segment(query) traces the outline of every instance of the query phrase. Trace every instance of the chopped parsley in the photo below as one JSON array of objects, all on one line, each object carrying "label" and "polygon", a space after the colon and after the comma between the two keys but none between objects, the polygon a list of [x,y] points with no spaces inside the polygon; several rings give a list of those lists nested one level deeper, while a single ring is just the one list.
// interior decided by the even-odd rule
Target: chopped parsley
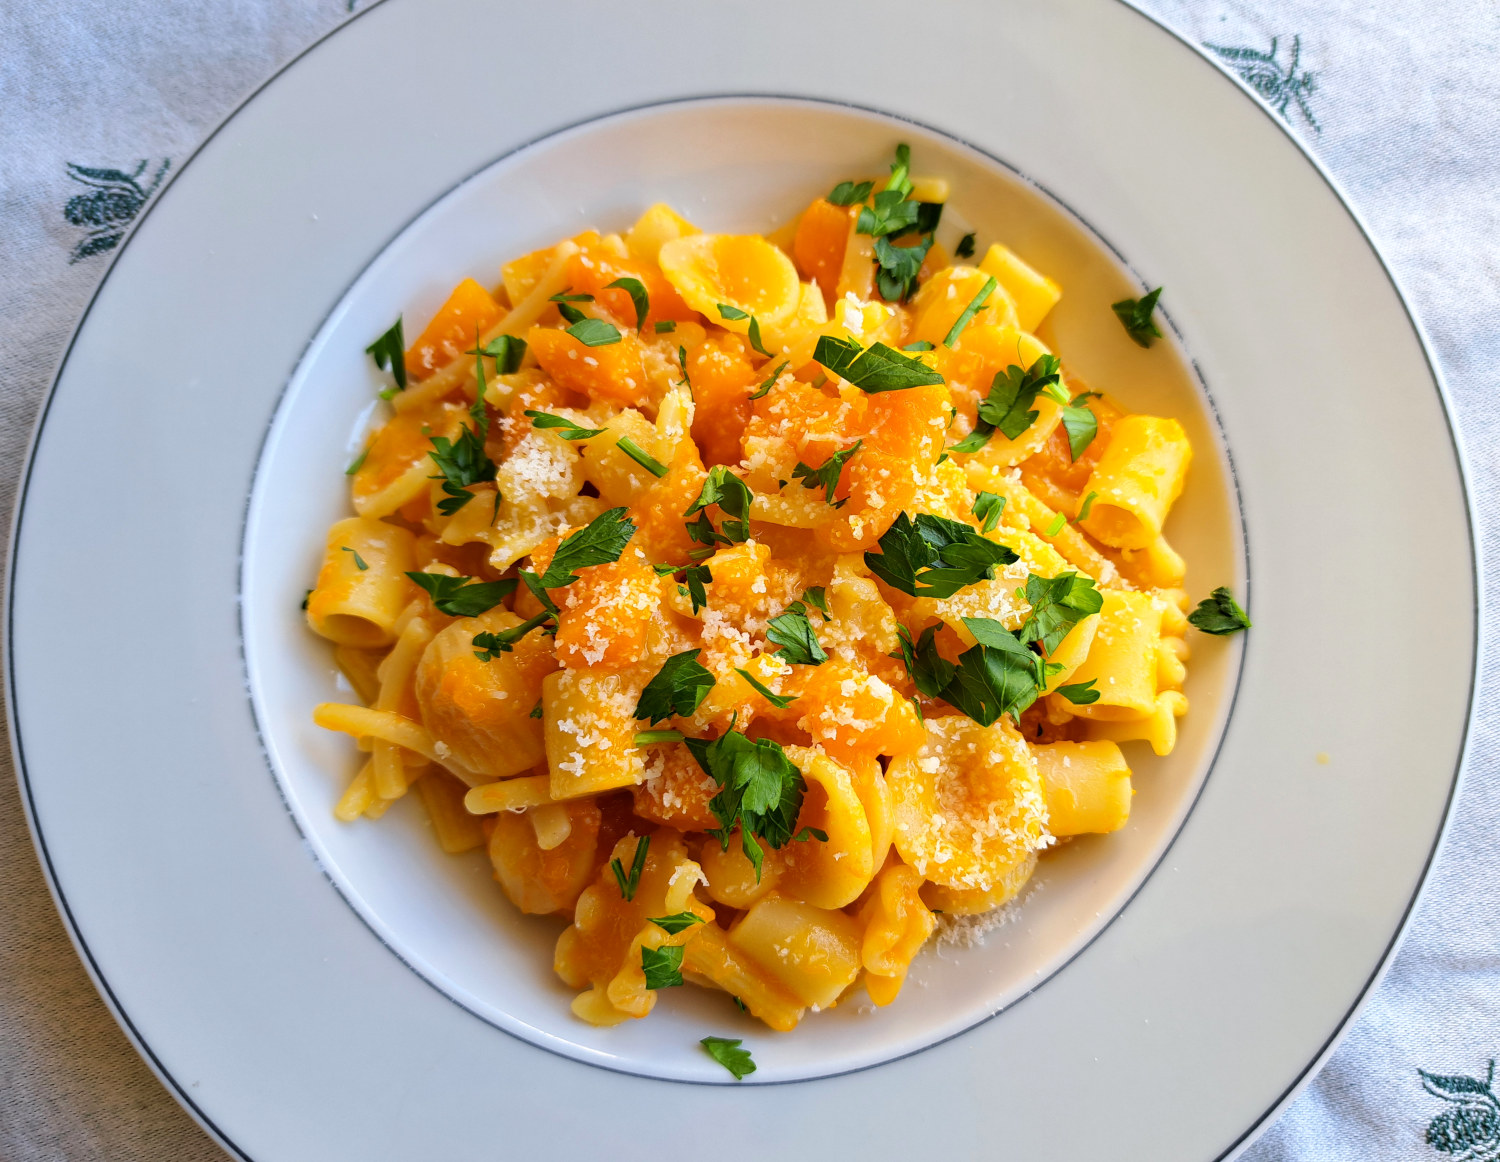
[{"label": "chopped parsley", "polygon": [[[541,626],[553,616],[552,610],[545,610],[512,628],[496,632],[482,632],[474,635],[471,642],[475,656],[479,661],[487,663],[512,650],[516,644],[532,630]],[[539,717],[539,705],[533,711],[533,717]]]},{"label": "chopped parsley", "polygon": [[784,709],[796,700],[796,696],[779,695],[773,692],[748,671],[735,666],[737,673],[749,683],[753,689],[778,709]]},{"label": "chopped parsley", "polygon": [[819,611],[825,622],[830,619],[825,586],[807,588],[802,595],[802,600]]},{"label": "chopped parsley", "polygon": [[630,295],[636,316],[637,330],[642,330],[650,308],[648,291],[641,281],[632,277],[621,277],[608,284],[606,289],[623,289]]},{"label": "chopped parsley", "polygon": [[1036,700],[1050,675],[1062,668],[1046,661],[1025,645],[1001,623],[992,619],[965,617],[964,622],[978,643],[960,655],[956,672],[942,691],[941,697],[981,725],[989,726],[1008,712],[1015,719]]},{"label": "chopped parsley", "polygon": [[1251,627],[1252,623],[1243,609],[1238,604],[1227,587],[1218,587],[1213,590],[1209,598],[1204,599],[1188,617],[1188,622],[1203,632],[1218,636],[1229,635]]},{"label": "chopped parsley", "polygon": [[502,375],[514,374],[519,369],[527,349],[527,343],[519,337],[507,334],[498,336],[479,349],[479,353],[490,356],[494,359],[496,373]]},{"label": "chopped parsley", "polygon": [[960,589],[983,580],[994,579],[997,567],[1018,561],[1016,552],[979,534],[971,525],[921,512],[914,520],[903,511],[878,542],[881,552],[865,552],[864,561],[880,580],[914,597],[948,598]]},{"label": "chopped parsley", "polygon": [[588,439],[602,434],[607,429],[587,429],[566,418],[535,409],[526,409],[524,414],[531,419],[534,427],[540,429],[558,429],[562,438],[571,441]]},{"label": "chopped parsley", "polygon": [[648,922],[656,925],[671,935],[675,935],[695,925],[704,923],[703,919],[691,911],[684,911],[665,916],[648,918]]},{"label": "chopped parsley", "polygon": [[813,468],[799,461],[793,470],[793,479],[800,479],[805,489],[825,488],[825,503],[836,508],[841,507],[846,501],[835,502],[834,495],[839,483],[844,464],[862,448],[862,438],[848,448],[834,454],[818,468]]},{"label": "chopped parsley", "polygon": [[912,189],[909,176],[910,160],[909,145],[898,144],[885,189],[874,195],[871,206],[862,207],[856,223],[856,232],[873,236],[877,238],[906,232],[918,225],[919,204],[908,199]]},{"label": "chopped parsley", "polygon": [[682,741],[685,737],[682,732],[674,729],[657,730],[637,732],[634,736],[633,743],[636,747],[643,747],[667,743]]},{"label": "chopped parsley", "polygon": [[402,317],[398,315],[396,322],[367,348],[366,352],[371,355],[378,368],[390,371],[399,390],[404,390],[408,383],[405,362],[405,348]]},{"label": "chopped parsley", "polygon": [[775,384],[787,367],[789,362],[784,361],[777,365],[766,380],[761,384],[756,392],[748,398],[753,401],[764,397]]},{"label": "chopped parsley", "polygon": [[863,350],[853,339],[842,339],[825,335],[818,338],[813,358],[829,372],[846,380],[868,394],[944,383],[941,375],[919,360],[878,342]]},{"label": "chopped parsley", "polygon": [[1149,348],[1154,340],[1162,335],[1152,316],[1162,291],[1160,286],[1139,299],[1127,298],[1112,304],[1112,309],[1132,340],[1142,348]]},{"label": "chopped parsley", "polygon": [[848,206],[864,202],[870,196],[874,183],[870,181],[857,182],[844,181],[837,184],[825,199],[835,206]]},{"label": "chopped parsley", "polygon": [[[698,523],[688,525],[691,540],[708,545],[719,543],[731,544],[748,540],[750,535],[748,522],[754,494],[745,483],[722,465],[716,465],[711,469],[698,497],[684,513],[684,517],[690,517],[697,513],[703,513]],[[720,531],[716,532],[704,509],[716,503],[727,518],[721,522]]]},{"label": "chopped parsley", "polygon": [[634,716],[653,724],[675,716],[687,717],[693,715],[716,681],[714,675],[698,662],[701,649],[694,649],[671,656],[650,680],[639,697]]},{"label": "chopped parsley", "polygon": [[594,296],[586,294],[579,294],[561,293],[550,297],[549,301],[558,305],[559,314],[570,324],[576,324],[588,317],[579,309],[569,304],[581,302],[591,303],[595,301]]},{"label": "chopped parsley", "polygon": [[1094,689],[1097,679],[1091,679],[1083,683],[1062,685],[1056,688],[1055,692],[1070,702],[1080,705],[1087,705],[1097,702],[1100,696],[1099,692]]},{"label": "chopped parsley", "polygon": [[345,474],[351,476],[358,472],[365,462],[369,453],[370,448],[368,444],[355,460],[351,462],[345,470]]},{"label": "chopped parsley", "polygon": [[964,330],[977,313],[982,308],[998,286],[997,279],[988,277],[980,290],[968,304],[955,321],[943,341],[943,346],[952,348]]},{"label": "chopped parsley", "polygon": [[436,608],[445,615],[457,617],[475,617],[491,610],[516,589],[518,583],[514,577],[491,582],[474,581],[470,578],[423,572],[407,572],[406,576],[430,595]]},{"label": "chopped parsley", "polygon": [[349,546],[343,546],[343,551],[350,553],[357,569],[362,572],[368,570],[369,566],[368,564],[355,549]]},{"label": "chopped parsley", "polygon": [[637,530],[623,506],[605,511],[583,528],[572,533],[559,545],[539,583],[542,589],[562,588],[577,580],[575,569],[617,561]]},{"label": "chopped parsley", "polygon": [[783,648],[775,654],[779,659],[793,664],[818,665],[827,660],[828,656],[821,646],[807,614],[806,606],[799,600],[790,604],[784,612],[769,620],[766,632],[767,639]]},{"label": "chopped parsley", "polygon": [[659,320],[654,323],[654,332],[657,334],[662,334],[674,332],[677,325],[676,321],[670,320]]},{"label": "chopped parsley", "polygon": [[614,325],[599,319],[586,317],[567,328],[567,334],[587,346],[596,347],[615,344],[621,342],[622,334]]},{"label": "chopped parsley", "polygon": [[1062,421],[1069,441],[1070,457],[1074,462],[1087,449],[1097,435],[1098,427],[1097,419],[1093,411],[1084,405],[1088,399],[1096,397],[1098,393],[1086,392],[1073,397],[1069,403],[1062,408]]},{"label": "chopped parsley", "polygon": [[879,293],[887,302],[903,302],[912,294],[922,265],[933,242],[932,234],[926,232],[915,244],[896,246],[887,237],[876,238],[874,249],[878,267],[876,283]]},{"label": "chopped parsley", "polygon": [[1038,395],[1060,383],[1059,363],[1053,355],[1042,355],[1026,371],[1014,364],[994,376],[988,395],[980,402],[973,431],[950,450],[957,452],[973,453],[984,447],[997,428],[1013,441],[1032,426],[1040,413],[1030,410]]},{"label": "chopped parsley", "polygon": [[714,740],[691,738],[683,740],[703,771],[715,780],[720,789],[708,805],[721,827],[707,831],[727,850],[731,829],[739,822],[743,849],[760,877],[764,853],[759,840],[776,850],[790,842],[805,790],[804,778],[779,745],[770,739],[751,740],[743,733],[730,729]]},{"label": "chopped parsley", "polygon": [[611,859],[609,867],[615,878],[623,900],[631,902],[638,888],[645,865],[650,843],[650,835],[644,835],[637,840],[631,868],[627,875],[620,858]]},{"label": "chopped parsley", "polygon": [[305,612],[308,608],[310,598],[313,592],[313,589],[307,589],[302,600],[300,608]]},{"label": "chopped parsley", "polygon": [[953,677],[956,667],[940,655],[935,642],[938,625],[928,625],[914,641],[905,625],[898,625],[899,651],[889,656],[902,661],[920,694],[930,698],[940,697]]},{"label": "chopped parsley", "polygon": [[447,497],[438,503],[439,513],[451,517],[473,499],[472,486],[495,480],[497,466],[486,454],[484,444],[488,421],[484,406],[485,381],[481,362],[476,354],[476,365],[478,389],[476,399],[469,411],[476,427],[463,427],[456,441],[438,435],[430,437],[433,448],[428,454],[441,474],[431,478],[443,480],[442,489]]},{"label": "chopped parsley", "polygon": [[762,355],[768,358],[773,354],[763,346],[759,323],[757,318],[749,313],[737,307],[721,303],[716,306],[722,318],[733,321],[749,319],[748,336],[752,348]]},{"label": "chopped parsley", "polygon": [[1059,512],[1043,531],[1045,536],[1050,537],[1056,537],[1067,523],[1067,516],[1063,513]]},{"label": "chopped parsley", "polygon": [[922,352],[935,350],[934,344],[926,340],[919,340],[906,345],[901,349],[905,352]]},{"label": "chopped parsley", "polygon": [[543,718],[543,706],[541,701],[539,700],[530,713],[528,717],[539,720]]},{"label": "chopped parsley", "polygon": [[739,1080],[756,1071],[756,1066],[749,1051],[741,1048],[742,1040],[710,1036],[701,1039],[700,1043],[708,1054]]},{"label": "chopped parsley", "polygon": [[666,946],[655,949],[641,945],[641,961],[645,979],[645,987],[652,990],[683,985],[684,981],[680,971],[685,949],[681,946]]},{"label": "chopped parsley", "polygon": [[976,519],[981,522],[981,533],[988,534],[995,531],[1001,518],[1006,502],[1006,498],[997,494],[986,491],[980,491],[971,510]]},{"label": "chopped parsley", "polygon": [[956,258],[968,258],[974,256],[976,235],[973,231],[964,235],[956,245],[954,253]]},{"label": "chopped parsley", "polygon": [[684,571],[684,583],[687,588],[694,614],[707,604],[707,599],[705,586],[713,581],[712,573],[707,565],[699,564],[686,567]]},{"label": "chopped parsley", "polygon": [[1098,493],[1091,490],[1085,497],[1075,519],[1079,523],[1089,518],[1094,502],[1098,497]]},{"label": "chopped parsley", "polygon": [[1103,597],[1092,579],[1073,572],[1065,572],[1049,579],[1030,573],[1024,591],[1024,598],[1032,608],[1018,634],[1021,643],[1039,642],[1046,653],[1051,654],[1076,624],[1088,616],[1098,613],[1102,607]]},{"label": "chopped parsley", "polygon": [[668,466],[663,464],[647,453],[628,437],[623,437],[617,441],[617,447],[638,464],[658,478],[665,476],[669,470]]}]

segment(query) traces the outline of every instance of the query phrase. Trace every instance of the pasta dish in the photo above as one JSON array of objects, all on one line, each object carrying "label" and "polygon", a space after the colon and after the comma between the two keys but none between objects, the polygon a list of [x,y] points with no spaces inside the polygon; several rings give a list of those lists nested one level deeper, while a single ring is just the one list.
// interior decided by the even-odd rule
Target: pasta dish
[{"label": "pasta dish", "polygon": [[[855,995],[889,1006],[942,915],[974,915],[1010,902],[1056,844],[1125,826],[1133,794],[1129,748],[1169,754],[1183,713],[1189,627],[1229,634],[1250,624],[1226,588],[1193,609],[1163,523],[1185,485],[1193,450],[1177,418],[1145,415],[1072,375],[1043,337],[1062,288],[1000,242],[938,241],[948,182],[913,175],[905,145],[883,178],[842,182],[783,229],[764,236],[705,233],[664,204],[650,207],[624,235],[587,231],[507,263],[495,287],[464,279],[409,346],[400,320],[368,349],[387,378],[385,415],[348,471],[354,514],[332,525],[305,612],[359,699],[316,707],[315,722],[352,737],[362,760],[335,809],[343,820],[374,819],[413,791],[445,852],[486,849],[500,888],[520,912],[559,918],[554,964],[578,1018],[602,1027],[649,1015],[663,989],[700,985],[779,1032]],[[1113,305],[1126,332],[1144,346],[1157,339],[1157,292]],[[739,1041],[708,1036],[703,1047],[739,1078],[755,1068]]]}]

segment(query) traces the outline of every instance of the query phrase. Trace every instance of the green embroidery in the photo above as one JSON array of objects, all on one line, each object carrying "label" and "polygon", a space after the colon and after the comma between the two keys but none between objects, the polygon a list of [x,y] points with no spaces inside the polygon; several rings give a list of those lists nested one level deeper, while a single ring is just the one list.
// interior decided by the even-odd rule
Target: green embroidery
[{"label": "green embroidery", "polygon": [[1500,1102],[1493,1090],[1495,1060],[1490,1059],[1484,1080],[1465,1076],[1444,1076],[1418,1070],[1425,1091],[1450,1103],[1449,1107],[1432,1119],[1426,1130],[1425,1142],[1436,1150],[1457,1156],[1468,1162],[1488,1162],[1500,1158]]},{"label": "green embroidery", "polygon": [[1205,46],[1221,58],[1284,119],[1289,120],[1288,110],[1294,104],[1310,126],[1320,134],[1321,128],[1310,107],[1308,99],[1316,89],[1316,75],[1304,70],[1299,72],[1300,35],[1293,37],[1290,62],[1283,67],[1279,59],[1279,38],[1272,36],[1269,50],[1264,52],[1250,47],[1221,46],[1205,42]]},{"label": "green embroidery", "polygon": [[73,196],[66,203],[62,213],[71,224],[85,228],[89,232],[73,248],[70,263],[111,250],[118,245],[129,225],[159,186],[172,162],[164,157],[149,185],[143,186],[139,180],[148,166],[148,160],[141,159],[130,173],[110,168],[90,168],[68,163],[67,172],[72,179],[91,188],[92,192]]}]

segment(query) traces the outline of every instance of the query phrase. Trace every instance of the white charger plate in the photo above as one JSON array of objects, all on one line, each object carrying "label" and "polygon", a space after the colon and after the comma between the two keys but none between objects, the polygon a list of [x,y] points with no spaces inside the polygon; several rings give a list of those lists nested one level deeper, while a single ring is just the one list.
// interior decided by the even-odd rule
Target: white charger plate
[{"label": "white charger plate", "polygon": [[[1438,837],[1462,752],[1475,639],[1473,564],[1461,476],[1437,385],[1415,326],[1356,220],[1279,125],[1193,50],[1129,9],[1103,0],[945,6],[922,27],[949,31],[917,83],[879,68],[901,35],[859,5],[655,6],[651,14],[523,12],[447,0],[382,4],[302,55],[223,126],[140,223],[79,328],[40,426],[11,555],[10,689],[17,757],[39,847],[79,948],[122,1022],[175,1093],[233,1151],[251,1159],[655,1155],[664,1116],[715,1126],[715,1148],[733,1158],[780,1147],[872,1158],[999,1149],[1045,1157],[1211,1158],[1233,1151],[1309,1073],[1386,962]],[[372,384],[360,348],[399,309],[417,321],[455,278],[589,222],[613,228],[663,195],[713,227],[753,226],[884,153],[901,137],[960,178],[955,204],[983,233],[1054,254],[1068,293],[1057,319],[1064,356],[1127,401],[1183,415],[1199,446],[1193,484],[1173,525],[1200,591],[1227,580],[1246,588],[1257,627],[1242,641],[1200,646],[1183,747],[1145,770],[1128,832],[1068,851],[1004,939],[920,969],[917,987],[882,1014],[827,1013],[786,1039],[752,1032],[685,998],[621,1032],[581,1029],[546,971],[549,932],[508,912],[481,865],[437,858],[410,812],[381,827],[339,828],[327,815],[348,756],[307,722],[329,670],[293,617],[322,527],[343,508],[342,455]],[[1091,320],[1127,275],[1080,223],[1167,290],[1173,322],[1218,411],[1168,345],[1143,354]],[[767,1085],[690,1087],[647,1077],[721,1081],[691,1047],[706,1031],[750,1036]],[[78,679],[105,639],[129,669],[100,696]]]}]

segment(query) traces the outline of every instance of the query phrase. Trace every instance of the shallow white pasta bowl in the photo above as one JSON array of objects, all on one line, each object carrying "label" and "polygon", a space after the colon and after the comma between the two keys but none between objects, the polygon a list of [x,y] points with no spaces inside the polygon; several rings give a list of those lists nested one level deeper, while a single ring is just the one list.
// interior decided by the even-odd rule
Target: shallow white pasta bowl
[{"label": "shallow white pasta bowl", "polygon": [[[1128,8],[1106,0],[940,8],[944,56],[892,86],[888,55],[902,34],[857,5],[652,8],[652,14],[497,11],[481,3],[387,0],[307,52],[234,115],[166,190],[126,245],[77,333],[42,422],[18,520],[10,590],[10,686],[18,763],[41,854],[81,952],[126,1028],[179,1099],[239,1157],[269,1159],[655,1155],[665,1118],[714,1127],[715,1150],[733,1158],[785,1147],[849,1157],[981,1154],[1195,1160],[1232,1153],[1307,1076],[1386,963],[1439,835],[1462,752],[1474,655],[1474,579],[1463,485],[1442,401],[1419,336],[1357,221],[1276,122],[1200,55]],[[493,283],[498,262],[588,225],[621,229],[649,202],[667,200],[710,229],[769,229],[838,179],[874,170],[900,139],[955,187],[949,216],[1017,249],[1065,285],[1054,337],[1071,368],[1136,409],[1181,417],[1197,449],[1190,485],[1169,526],[1196,597],[1223,583],[1244,594],[1256,627],[1241,639],[1196,642],[1181,744],[1169,759],[1140,760],[1131,826],[1047,857],[1034,895],[980,947],[929,951],[897,1004],[873,1014],[848,1005],[778,1037],[737,1018],[719,998],[671,995],[647,1021],[601,1031],[574,1021],[549,965],[556,924],[519,918],[496,891],[483,858],[443,858],[414,810],[346,827],[329,813],[353,761],[343,741],[312,726],[311,705],[334,694],[331,662],[298,613],[327,523],[346,512],[344,476],[377,382],[362,349],[400,311],[417,325],[462,275]],[[1161,283],[1175,334],[1147,353],[1127,342],[1107,304]],[[745,1037],[761,1068],[739,1086],[696,1049],[704,1034]],[[79,676],[104,637],[127,672],[103,697]],[[1155,110],[1149,142],[1121,110]]]}]

